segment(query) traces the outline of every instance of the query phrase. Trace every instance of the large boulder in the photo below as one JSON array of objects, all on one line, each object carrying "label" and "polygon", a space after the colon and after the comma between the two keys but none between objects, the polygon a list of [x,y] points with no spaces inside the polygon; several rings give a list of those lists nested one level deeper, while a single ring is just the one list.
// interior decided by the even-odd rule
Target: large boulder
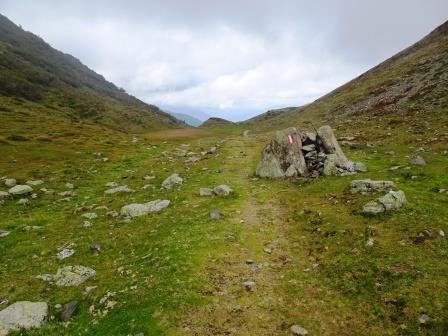
[{"label": "large boulder", "polygon": [[18,301],[4,309],[0,313],[0,335],[6,335],[10,331],[23,329],[38,328],[44,324],[47,318],[48,312],[48,305],[44,302],[40,302]]},{"label": "large boulder", "polygon": [[170,204],[170,200],[156,200],[147,203],[141,204],[132,204],[126,205],[121,208],[121,214],[125,216],[136,217],[142,216],[147,214],[161,211],[162,209],[166,207]]},{"label": "large boulder", "polygon": [[277,178],[302,176],[307,175],[307,170],[304,157],[302,151],[302,145],[301,138],[295,127],[292,127],[276,132],[270,143],[266,145],[262,152],[262,158],[256,170],[256,175],[262,177]]}]

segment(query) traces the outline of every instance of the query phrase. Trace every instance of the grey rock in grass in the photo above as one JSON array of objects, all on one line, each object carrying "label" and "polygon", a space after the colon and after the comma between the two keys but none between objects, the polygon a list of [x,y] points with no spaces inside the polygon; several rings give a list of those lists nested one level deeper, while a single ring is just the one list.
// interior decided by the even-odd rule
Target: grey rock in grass
[{"label": "grey rock in grass", "polygon": [[30,200],[26,198],[22,198],[18,200],[17,204],[22,205],[26,205],[30,204]]},{"label": "grey rock in grass", "polygon": [[214,194],[221,197],[225,197],[230,195],[233,191],[229,186],[225,185],[218,185],[220,186],[216,186],[213,190]]},{"label": "grey rock in grass", "polygon": [[255,287],[255,282],[253,281],[245,281],[244,280],[243,285],[247,291],[253,291]]},{"label": "grey rock in grass", "polygon": [[362,180],[355,180],[351,181],[350,187],[352,193],[370,192],[387,191],[392,189],[395,187],[394,182],[386,180],[377,180],[366,179]]},{"label": "grey rock in grass", "polygon": [[0,191],[0,199],[8,198],[11,197],[11,193],[10,195],[9,193],[4,191]]},{"label": "grey rock in grass", "polygon": [[367,214],[376,214],[398,209],[402,207],[407,203],[405,195],[403,191],[399,190],[400,191],[390,191],[385,195],[381,197],[374,201],[369,202],[363,206],[363,212]]},{"label": "grey rock in grass", "polygon": [[328,176],[334,176],[339,174],[340,173],[337,165],[338,159],[337,155],[335,154],[328,154],[324,163],[323,174],[323,175]]},{"label": "grey rock in grass", "polygon": [[119,186],[117,182],[109,182],[104,185],[108,188],[114,188]]},{"label": "grey rock in grass", "polygon": [[6,335],[10,331],[16,331],[23,329],[39,328],[45,323],[48,315],[48,305],[44,302],[18,301],[4,309],[0,313],[0,335]]},{"label": "grey rock in grass", "polygon": [[124,186],[120,186],[109,189],[105,191],[105,194],[109,194],[124,193],[129,193],[135,191],[131,189],[126,185],[122,185]]},{"label": "grey rock in grass", "polygon": [[410,161],[412,165],[417,166],[422,166],[426,165],[426,161],[420,156],[416,155],[418,156],[413,156]]},{"label": "grey rock in grass", "polygon": [[136,217],[146,215],[150,213],[159,212],[170,204],[170,200],[156,200],[147,203],[139,204],[132,204],[126,205],[121,208],[121,215],[125,216]]},{"label": "grey rock in grass", "polygon": [[66,183],[65,186],[67,189],[73,189],[76,187],[71,183]]},{"label": "grey rock in grass", "polygon": [[64,197],[71,197],[75,196],[75,192],[71,190],[66,191],[60,192],[59,191],[58,195]]},{"label": "grey rock in grass", "polygon": [[89,213],[85,213],[80,216],[91,220],[96,218],[99,216],[96,213],[92,212],[87,212]]},{"label": "grey rock in grass", "polygon": [[25,183],[28,185],[33,186],[37,186],[42,184],[45,182],[42,180],[30,180]]},{"label": "grey rock in grass", "polygon": [[367,167],[364,163],[358,162],[354,162],[353,167],[354,167],[354,171],[357,172],[367,172]]},{"label": "grey rock in grass", "polygon": [[32,193],[33,190],[32,187],[31,187],[27,185],[15,185],[14,187],[10,188],[8,192],[13,195],[22,195]]},{"label": "grey rock in grass", "polygon": [[170,189],[174,187],[175,186],[179,186],[183,184],[183,178],[181,177],[177,174],[172,174],[172,175],[165,179],[162,184],[162,187],[166,189]]},{"label": "grey rock in grass", "polygon": [[290,330],[293,335],[297,335],[301,336],[308,335],[308,331],[304,328],[298,325],[295,325],[291,326]]},{"label": "grey rock in grass", "polygon": [[57,259],[62,260],[67,258],[71,256],[75,253],[75,250],[67,248],[63,249],[56,254]]},{"label": "grey rock in grass", "polygon": [[296,128],[292,127],[283,130],[277,131],[269,143],[263,148],[261,160],[256,169],[256,175],[261,177],[276,178],[292,177],[303,176],[307,174],[307,169],[304,157],[302,151],[302,142]]},{"label": "grey rock in grass", "polygon": [[3,238],[9,235],[10,233],[9,231],[1,230],[0,231],[0,238]]},{"label": "grey rock in grass", "polygon": [[17,185],[17,183],[16,179],[11,178],[6,178],[8,179],[5,179],[4,183],[6,184],[4,185],[10,188],[13,187]]},{"label": "grey rock in grass", "polygon": [[66,266],[58,269],[55,275],[49,274],[45,274],[37,276],[37,278],[46,281],[53,281],[56,285],[61,287],[76,286],[84,282],[95,275],[96,271],[88,267],[77,265],[75,266]]},{"label": "grey rock in grass", "polygon": [[214,194],[213,189],[209,188],[200,188],[199,191],[199,195],[202,196],[213,196]]},{"label": "grey rock in grass", "polygon": [[217,210],[211,210],[209,214],[211,219],[215,219],[215,220],[220,218],[221,217],[221,213]]},{"label": "grey rock in grass", "polygon": [[77,312],[79,306],[79,302],[77,301],[71,301],[63,305],[62,308],[57,312],[57,316],[58,320],[62,321],[66,321],[70,320],[73,315]]}]

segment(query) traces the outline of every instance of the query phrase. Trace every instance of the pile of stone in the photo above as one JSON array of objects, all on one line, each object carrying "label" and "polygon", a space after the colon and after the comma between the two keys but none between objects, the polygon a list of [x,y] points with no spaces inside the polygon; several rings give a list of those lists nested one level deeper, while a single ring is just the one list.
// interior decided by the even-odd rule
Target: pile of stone
[{"label": "pile of stone", "polygon": [[270,143],[266,145],[262,152],[262,158],[256,170],[256,174],[261,177],[277,178],[292,177],[317,177],[321,175],[331,176],[332,175],[349,175],[354,174],[358,171],[366,171],[365,165],[361,163],[356,163],[348,160],[338,143],[333,131],[330,126],[324,125],[315,132],[308,132],[301,134],[293,127],[282,130],[276,132]]}]

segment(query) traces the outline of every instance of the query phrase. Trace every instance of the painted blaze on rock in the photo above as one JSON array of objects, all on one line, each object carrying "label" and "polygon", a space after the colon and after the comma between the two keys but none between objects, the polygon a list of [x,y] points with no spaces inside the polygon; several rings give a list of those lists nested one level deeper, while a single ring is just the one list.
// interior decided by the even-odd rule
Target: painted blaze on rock
[{"label": "painted blaze on rock", "polygon": [[307,170],[304,157],[302,153],[302,145],[301,140],[296,128],[292,127],[279,131],[277,131],[271,141],[263,150],[262,155],[262,159],[256,170],[256,174],[261,177],[268,177],[275,178],[290,177],[303,176],[307,174]]}]

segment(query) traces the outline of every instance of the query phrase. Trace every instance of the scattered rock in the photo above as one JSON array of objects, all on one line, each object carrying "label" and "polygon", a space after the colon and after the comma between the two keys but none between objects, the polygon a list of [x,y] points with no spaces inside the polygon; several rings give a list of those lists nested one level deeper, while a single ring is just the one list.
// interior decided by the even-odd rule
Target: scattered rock
[{"label": "scattered rock", "polygon": [[200,196],[213,196],[214,192],[213,193],[213,189],[209,188],[200,188],[199,193]]},{"label": "scattered rock", "polygon": [[395,151],[392,150],[390,151],[385,152],[385,154],[391,156],[395,156],[396,155]]},{"label": "scattered rock", "polygon": [[183,178],[181,177],[177,174],[173,174],[163,181],[162,186],[162,187],[166,189],[170,189],[175,186],[179,186],[183,184]]},{"label": "scattered rock", "polygon": [[26,185],[15,185],[14,187],[10,188],[8,192],[13,195],[21,195],[31,193],[33,190],[30,186]]},{"label": "scattered rock", "polygon": [[304,335],[308,335],[308,331],[304,328],[298,325],[294,325],[292,326],[291,326],[290,330],[293,335],[298,335],[302,336]]},{"label": "scattered rock", "polygon": [[354,165],[354,170],[357,172],[367,172],[367,168],[365,164],[360,162],[355,162]]},{"label": "scattered rock", "polygon": [[266,247],[263,249],[265,253],[270,254],[271,254],[273,250],[271,249],[273,248]]},{"label": "scattered rock", "polygon": [[17,183],[16,179],[10,178],[8,178],[4,180],[5,187],[6,186],[8,187],[11,188],[17,185]]},{"label": "scattered rock", "polygon": [[30,180],[25,183],[28,185],[33,186],[37,186],[42,184],[45,182],[42,180]]},{"label": "scattered rock", "polygon": [[418,156],[413,156],[410,161],[412,165],[417,166],[422,166],[426,165],[426,163],[424,159],[420,156],[416,155]]},{"label": "scattered rock", "polygon": [[124,186],[120,186],[109,189],[105,191],[105,194],[125,193],[127,193],[135,191],[131,189],[126,185],[122,185]]},{"label": "scattered rock", "polygon": [[4,191],[0,191],[0,199],[2,199],[6,198],[11,197],[11,193],[10,195],[9,193]]},{"label": "scattered rock", "polygon": [[27,232],[32,231],[34,231],[42,229],[42,227],[40,226],[30,225],[32,226],[27,226],[23,227],[23,230]]},{"label": "scattered rock", "polygon": [[211,212],[210,210],[210,218],[213,219],[219,219],[221,215],[221,213],[220,212],[216,210],[212,210]]},{"label": "scattered rock", "polygon": [[146,215],[154,212],[158,212],[170,204],[170,200],[161,200],[157,200],[142,204],[131,204],[123,206],[121,210],[121,215],[125,216],[136,217]]},{"label": "scattered rock", "polygon": [[66,248],[64,249],[63,249],[56,254],[56,257],[60,260],[66,259],[67,258],[71,256],[75,253],[75,250],[67,248]]},{"label": "scattered rock", "polygon": [[110,217],[115,218],[119,216],[119,213],[116,211],[109,211],[105,214]]},{"label": "scattered rock", "polygon": [[58,195],[64,197],[71,197],[75,196],[75,192],[74,192],[70,190],[67,191],[59,192]]},{"label": "scattered rock", "polygon": [[374,238],[370,238],[372,237],[368,238],[366,242],[366,246],[373,246],[375,241]]},{"label": "scattered rock", "polygon": [[80,226],[84,228],[91,227],[92,225],[93,224],[89,221],[84,221]]},{"label": "scattered rock", "polygon": [[44,302],[40,302],[18,301],[4,309],[0,313],[0,335],[6,335],[10,331],[23,329],[38,328],[44,324],[47,318],[48,312],[48,305]]},{"label": "scattered rock", "polygon": [[65,287],[70,286],[76,286],[84,282],[96,274],[96,271],[88,267],[77,265],[75,266],[66,266],[58,269],[56,274],[46,274],[40,275],[36,278],[46,281],[54,281],[57,286]]},{"label": "scattered rock", "polygon": [[382,180],[374,180],[366,179],[364,180],[353,180],[350,185],[352,194],[353,193],[366,192],[371,192],[386,191],[390,190],[395,187],[394,183],[392,181]]},{"label": "scattered rock", "polygon": [[92,212],[87,212],[89,213],[85,213],[80,216],[91,220],[96,218],[99,216],[96,213]]},{"label": "scattered rock", "polygon": [[226,185],[218,185],[220,186],[216,186],[213,190],[214,194],[221,197],[225,197],[230,195],[233,191],[231,188]]},{"label": "scattered rock", "polygon": [[30,200],[26,198],[21,198],[17,203],[17,204],[22,205],[28,205],[30,202]]},{"label": "scattered rock", "polygon": [[90,250],[95,253],[100,253],[101,249],[101,246],[98,244],[93,244],[90,246]]},{"label": "scattered rock", "polygon": [[71,183],[66,183],[65,186],[67,189],[73,189],[76,187]]},{"label": "scattered rock", "polygon": [[426,314],[421,314],[419,317],[419,323],[422,324],[426,324],[428,321],[429,323],[430,317]]},{"label": "scattered rock", "polygon": [[105,187],[110,188],[114,188],[119,186],[117,182],[109,182],[107,183],[106,183]]},{"label": "scattered rock", "polygon": [[79,301],[71,301],[67,303],[57,312],[57,319],[61,321],[65,321],[63,322],[70,320],[73,315],[75,314],[78,309],[79,305]]},{"label": "scattered rock", "polygon": [[11,233],[8,231],[0,230],[0,238],[3,238],[9,235]]},{"label": "scattered rock", "polygon": [[243,282],[243,285],[247,291],[253,291],[255,286],[255,282],[253,281],[247,281]]},{"label": "scattered rock", "polygon": [[444,237],[445,237],[445,232],[443,230],[439,230],[438,234],[439,232],[439,236]]},{"label": "scattered rock", "polygon": [[405,195],[403,191],[399,190],[400,191],[389,191],[385,196],[381,197],[374,201],[369,202],[363,206],[363,213],[374,214],[382,213],[384,212],[401,208],[406,202]]}]

